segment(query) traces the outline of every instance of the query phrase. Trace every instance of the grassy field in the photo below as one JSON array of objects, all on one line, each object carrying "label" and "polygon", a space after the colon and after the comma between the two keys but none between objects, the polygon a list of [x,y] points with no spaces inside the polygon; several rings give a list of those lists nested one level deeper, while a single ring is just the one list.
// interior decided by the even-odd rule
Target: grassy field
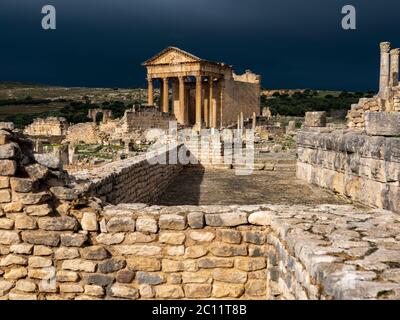
[{"label": "grassy field", "polygon": [[58,103],[53,103],[46,104],[32,105],[28,104],[24,105],[25,104],[19,105],[8,105],[0,106],[0,117],[2,116],[20,114],[35,114],[52,111],[61,110],[65,105],[65,103]]}]

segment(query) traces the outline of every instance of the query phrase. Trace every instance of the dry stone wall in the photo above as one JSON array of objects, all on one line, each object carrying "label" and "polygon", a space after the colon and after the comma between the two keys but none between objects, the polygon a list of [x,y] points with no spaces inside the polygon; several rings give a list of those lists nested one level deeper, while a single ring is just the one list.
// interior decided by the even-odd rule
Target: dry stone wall
[{"label": "dry stone wall", "polygon": [[167,164],[157,163],[153,161],[157,156],[156,154],[149,162],[146,155],[142,155],[135,157],[113,162],[90,170],[85,170],[73,173],[74,178],[81,183],[85,183],[88,189],[88,193],[100,198],[103,201],[113,204],[135,202],[149,202],[156,199],[165,191],[168,186],[176,177],[182,169],[182,165],[178,164],[169,164],[169,155],[176,155],[181,146],[174,146],[165,152],[166,156],[160,156],[160,161],[165,159]]},{"label": "dry stone wall", "polygon": [[319,130],[301,130],[297,136],[298,148],[297,177],[310,183],[326,188],[357,201],[371,206],[400,212],[400,137],[369,136],[363,133],[349,130],[337,130],[321,129]]}]

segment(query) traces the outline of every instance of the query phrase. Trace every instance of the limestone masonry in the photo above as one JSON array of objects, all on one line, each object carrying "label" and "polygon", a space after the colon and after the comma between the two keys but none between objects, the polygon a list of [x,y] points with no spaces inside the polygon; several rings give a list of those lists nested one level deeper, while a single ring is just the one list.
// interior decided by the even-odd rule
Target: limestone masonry
[{"label": "limestone masonry", "polygon": [[[0,203],[0,299],[182,299],[224,298],[239,299],[372,299],[381,298],[398,299],[400,294],[399,274],[400,220],[397,214],[382,210],[362,210],[351,206],[322,205],[314,207],[277,205],[185,206],[164,207],[140,203],[116,203],[127,199],[113,198],[115,205],[108,204],[98,196],[87,180],[70,176],[60,169],[60,164],[52,156],[34,153],[29,139],[3,128],[0,132]],[[110,180],[132,180],[138,174],[128,175],[143,164],[140,160],[127,159],[125,164],[116,164],[120,171],[106,173]],[[141,174],[148,177],[151,188],[147,193],[158,195],[159,184],[151,178],[151,170],[144,170]],[[122,186],[111,184],[105,195]]]}]

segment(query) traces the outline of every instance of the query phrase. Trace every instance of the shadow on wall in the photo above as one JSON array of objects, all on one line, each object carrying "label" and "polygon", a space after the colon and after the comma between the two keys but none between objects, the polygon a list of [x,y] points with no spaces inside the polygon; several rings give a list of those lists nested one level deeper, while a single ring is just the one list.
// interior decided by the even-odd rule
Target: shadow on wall
[{"label": "shadow on wall", "polygon": [[156,200],[152,204],[169,206],[174,205],[200,205],[200,187],[202,183],[204,175],[205,169],[203,165],[199,164],[197,165],[189,165],[185,166],[183,170],[179,173],[173,182],[168,186],[166,191]]}]

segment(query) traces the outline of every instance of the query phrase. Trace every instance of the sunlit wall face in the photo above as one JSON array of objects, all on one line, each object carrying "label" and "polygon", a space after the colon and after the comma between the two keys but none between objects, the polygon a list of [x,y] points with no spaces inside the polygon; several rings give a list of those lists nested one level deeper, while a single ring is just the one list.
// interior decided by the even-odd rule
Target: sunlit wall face
[{"label": "sunlit wall face", "polygon": [[[0,80],[14,80],[73,86],[94,86],[121,87],[146,86],[145,73],[140,63],[167,46],[174,45],[207,59],[228,62],[239,72],[249,68],[263,76],[263,86],[277,88],[306,88],[361,90],[377,89],[377,79],[379,63],[378,42],[385,40],[392,41],[394,46],[400,46],[398,19],[400,4],[398,0],[365,1],[352,0],[351,4],[357,9],[357,30],[345,30],[341,28],[342,8],[349,1],[315,0],[250,0],[246,1],[228,0],[88,0],[1,0],[0,5]],[[45,30],[41,29],[41,8],[47,4],[52,4],[57,10],[57,30]]]}]

